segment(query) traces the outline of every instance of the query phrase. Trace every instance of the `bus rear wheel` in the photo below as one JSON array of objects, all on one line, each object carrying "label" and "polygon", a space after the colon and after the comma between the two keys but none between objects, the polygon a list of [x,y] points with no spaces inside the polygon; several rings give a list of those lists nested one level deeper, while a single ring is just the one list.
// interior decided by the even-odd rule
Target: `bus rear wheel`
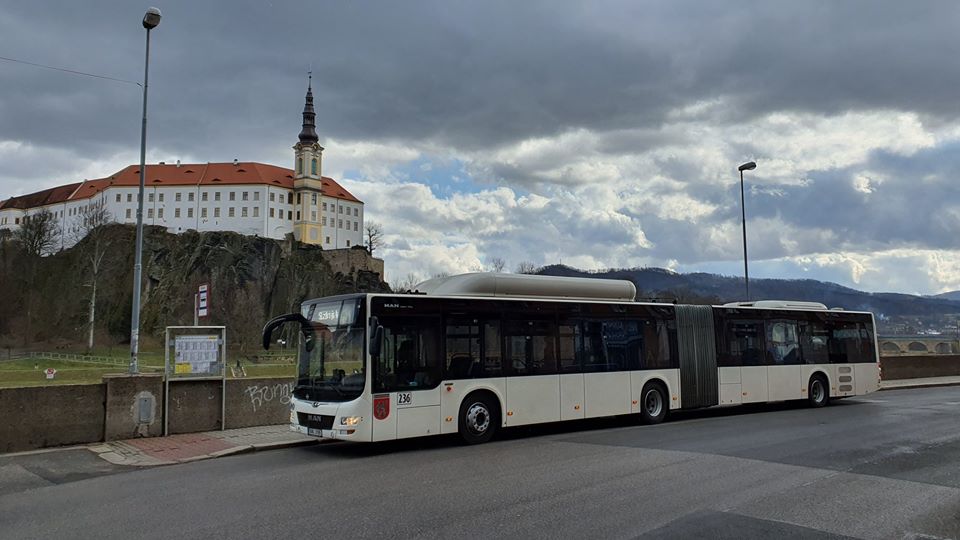
[{"label": "bus rear wheel", "polygon": [[642,423],[647,424],[657,424],[663,421],[667,415],[668,403],[666,393],[663,386],[657,383],[649,382],[643,388],[641,393],[640,412],[640,418]]},{"label": "bus rear wheel", "polygon": [[819,408],[828,404],[829,400],[829,391],[826,381],[822,375],[815,375],[810,379],[808,390],[808,402],[811,407]]},{"label": "bus rear wheel", "polygon": [[460,408],[458,428],[462,439],[468,444],[477,444],[484,443],[490,440],[496,432],[500,423],[500,417],[499,408],[492,397],[482,393],[469,395],[462,403]]}]

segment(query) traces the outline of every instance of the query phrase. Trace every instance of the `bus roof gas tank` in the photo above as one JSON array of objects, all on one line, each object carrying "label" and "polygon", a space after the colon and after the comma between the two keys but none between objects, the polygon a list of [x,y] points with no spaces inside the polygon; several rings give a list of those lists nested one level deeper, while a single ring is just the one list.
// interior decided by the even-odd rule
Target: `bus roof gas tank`
[{"label": "bus roof gas tank", "polygon": [[723,304],[723,307],[743,307],[766,308],[781,309],[804,310],[828,310],[827,306],[821,303],[815,302],[780,300],[760,300],[749,302],[735,302]]},{"label": "bus roof gas tank", "polygon": [[633,302],[636,296],[636,288],[631,281],[619,280],[494,273],[467,273],[452,276],[440,277],[425,281],[415,286],[415,292],[433,296],[509,297],[570,299]]}]

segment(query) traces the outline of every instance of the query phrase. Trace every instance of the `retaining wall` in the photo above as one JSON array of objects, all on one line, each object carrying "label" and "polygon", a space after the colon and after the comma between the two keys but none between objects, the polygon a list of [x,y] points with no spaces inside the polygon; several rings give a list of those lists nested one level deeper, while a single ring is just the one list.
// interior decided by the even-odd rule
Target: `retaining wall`
[{"label": "retaining wall", "polygon": [[931,377],[952,376],[960,376],[960,355],[937,355],[917,356],[912,355],[908,356],[881,356],[882,376],[884,380],[892,380]]},{"label": "retaining wall", "polygon": [[72,385],[0,389],[0,453],[13,452],[39,448],[96,442],[103,440],[105,411],[105,383],[104,384]]}]

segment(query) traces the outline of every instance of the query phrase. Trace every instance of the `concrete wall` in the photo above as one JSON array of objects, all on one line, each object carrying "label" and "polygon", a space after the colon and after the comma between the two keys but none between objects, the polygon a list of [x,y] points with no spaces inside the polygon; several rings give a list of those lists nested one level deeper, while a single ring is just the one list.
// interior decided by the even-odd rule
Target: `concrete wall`
[{"label": "concrete wall", "polygon": [[221,412],[221,380],[203,380],[197,381],[179,380],[170,382],[169,386],[168,415],[168,434],[188,433],[217,430],[221,428],[220,422]]},{"label": "concrete wall", "polygon": [[960,376],[960,355],[931,355],[927,356],[881,356],[882,376],[884,380],[908,379],[913,378],[948,376]]},{"label": "concrete wall", "polygon": [[0,394],[0,453],[12,452],[47,447],[89,443],[103,440],[105,409],[105,384],[91,384],[1,389]]},{"label": "concrete wall", "polygon": [[232,379],[227,381],[227,407],[226,412],[227,420],[226,425],[228,429],[264,425],[284,424],[289,422],[289,404],[295,380],[288,378],[258,378],[256,379]]},{"label": "concrete wall", "polygon": [[144,437],[162,436],[162,411],[163,381],[162,374],[142,374],[137,376],[123,375],[107,375],[103,377],[106,399],[104,426],[104,440],[108,441]]}]

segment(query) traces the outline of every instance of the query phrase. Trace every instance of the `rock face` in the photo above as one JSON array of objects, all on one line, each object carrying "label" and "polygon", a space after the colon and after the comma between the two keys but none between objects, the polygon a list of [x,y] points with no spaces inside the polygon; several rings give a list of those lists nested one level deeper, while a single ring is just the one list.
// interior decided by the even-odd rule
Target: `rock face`
[{"label": "rock face", "polygon": [[[210,314],[200,324],[227,325],[229,341],[242,349],[255,348],[263,322],[275,315],[297,310],[304,299],[345,293],[390,291],[380,274],[370,269],[381,269],[383,263],[364,254],[350,253],[350,272],[334,272],[329,263],[339,254],[299,243],[221,232],[170,234],[161,227],[145,227],[144,241],[141,339],[161,338],[166,325],[192,325],[194,294],[200,284],[209,284]],[[42,259],[24,254],[13,241],[0,241],[0,345],[20,347],[39,341],[54,344],[84,343],[89,312],[92,244],[85,239],[70,249]],[[135,230],[130,225],[106,225],[101,236],[106,247],[97,281],[96,332],[99,341],[121,342],[128,339],[132,294]]]}]

